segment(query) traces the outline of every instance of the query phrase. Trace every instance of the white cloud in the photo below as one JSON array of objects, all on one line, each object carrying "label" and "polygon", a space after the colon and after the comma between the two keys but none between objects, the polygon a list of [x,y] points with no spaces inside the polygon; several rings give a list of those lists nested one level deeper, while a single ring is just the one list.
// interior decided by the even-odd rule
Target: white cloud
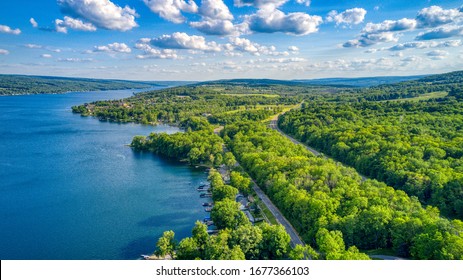
[{"label": "white cloud", "polygon": [[296,0],[296,3],[307,6],[308,8],[311,4],[311,0]]},{"label": "white cloud", "polygon": [[143,55],[137,55],[136,58],[139,59],[178,59],[179,57],[176,52],[175,50],[166,49],[160,50],[155,49],[151,49],[149,52]]},{"label": "white cloud", "polygon": [[137,55],[136,58],[141,59],[176,59],[180,58],[177,54],[175,50],[169,49],[163,49],[161,50],[151,47],[150,43],[151,39],[147,38],[143,38],[139,40],[135,46],[135,48],[143,51],[145,53],[142,55]]},{"label": "white cloud", "polygon": [[398,42],[398,35],[395,33],[398,31],[413,30],[417,25],[416,20],[404,18],[400,20],[386,20],[381,23],[375,24],[371,23],[367,23],[365,27],[363,28],[361,33],[357,39],[350,40],[342,45],[344,47],[365,47],[373,45],[382,42]]},{"label": "white cloud", "polygon": [[279,10],[272,7],[265,7],[265,8],[258,10],[257,13],[246,17],[245,21],[250,31],[265,33],[271,33],[280,32],[293,35],[305,35],[316,32],[318,31],[318,27],[323,21],[320,16],[312,16],[304,13],[298,12],[286,14]]},{"label": "white cloud", "polygon": [[403,52],[395,52],[393,53],[389,56],[396,57],[403,57],[404,56]]},{"label": "white cloud", "polygon": [[352,24],[356,25],[362,23],[364,20],[365,16],[367,12],[365,9],[361,8],[352,8],[354,9],[350,9],[343,11],[345,12],[339,13],[334,10],[329,13],[327,17],[327,21],[330,22],[334,22],[337,24],[335,25],[345,24],[352,25]]},{"label": "white cloud", "polygon": [[221,19],[216,20],[212,19],[211,20],[207,19],[209,20],[205,20],[197,22],[191,22],[190,25],[191,27],[195,28],[201,32],[210,35],[218,35],[222,36],[229,35],[238,34],[236,29],[232,22],[228,20],[219,20]]},{"label": "white cloud", "polygon": [[274,64],[275,63],[282,63],[284,64],[291,63],[306,62],[307,60],[308,59],[297,57],[293,57],[291,58],[273,58],[257,59],[253,59],[246,62],[249,64],[253,64],[270,63]]},{"label": "white cloud", "polygon": [[32,27],[37,28],[38,26],[38,24],[34,18],[30,18],[29,22],[31,23]]},{"label": "white cloud", "polygon": [[0,49],[0,55],[8,55],[9,53],[9,51],[4,49]]},{"label": "white cloud", "polygon": [[132,50],[124,43],[118,43],[117,42],[103,46],[95,46],[94,48],[94,52],[107,52],[112,53],[116,52],[121,53],[131,53]]},{"label": "white cloud", "polygon": [[157,14],[161,17],[165,19],[174,23],[183,23],[185,20],[184,15],[183,17],[182,12],[193,13],[197,13],[198,7],[194,1],[190,0],[187,2],[183,0],[143,0],[146,5],[151,9],[151,11]]},{"label": "white cloud", "polygon": [[289,51],[294,52],[298,52],[299,50],[300,49],[296,46],[289,46],[288,49]]},{"label": "white cloud", "polygon": [[351,60],[341,59],[334,60],[314,63],[307,65],[307,70],[312,71],[324,71],[328,72],[333,73],[333,71],[341,71],[343,74],[346,71],[357,71],[388,70],[388,71],[396,68],[396,64],[394,59],[385,57],[375,59],[355,59]]},{"label": "white cloud", "polygon": [[380,42],[397,42],[398,38],[394,33],[390,32],[384,32],[382,33],[372,33],[374,34],[366,33],[362,34],[359,39],[350,40],[342,45],[344,46],[342,47],[365,47],[373,45]]},{"label": "white cloud", "polygon": [[11,27],[4,25],[0,25],[0,33],[5,33],[9,34],[18,35],[22,32],[21,31],[20,29],[12,29]]},{"label": "white cloud", "polygon": [[[175,53],[162,53],[162,50],[186,50],[192,54],[203,54],[206,52],[213,52],[211,53],[221,52],[226,56],[242,56],[243,53],[246,53],[257,56],[265,55],[268,56],[288,56],[290,53],[286,51],[281,52],[277,50],[275,46],[266,46],[253,42],[246,38],[234,37],[229,37],[229,43],[223,44],[219,44],[214,41],[208,41],[202,36],[189,35],[185,33],[176,32],[170,35],[163,35],[154,39],[144,38],[140,39],[134,47],[145,52],[144,55],[138,58],[147,58],[151,56],[158,58],[159,55],[163,54],[167,55]],[[180,58],[178,57],[168,57],[171,58]]]},{"label": "white cloud", "polygon": [[122,7],[116,5],[112,2],[108,0],[58,0],[58,4],[60,5],[62,12],[76,18],[82,19],[92,24],[97,27],[110,30],[126,31],[138,26],[134,19],[137,17],[136,11],[128,6]]},{"label": "white cloud", "polygon": [[237,36],[241,33],[238,27],[234,26],[231,20],[235,19],[228,8],[222,0],[202,0],[201,5],[198,11],[199,15],[201,15],[202,19],[201,21],[192,22],[191,21],[189,25],[194,28],[205,34],[210,35],[215,35],[224,36],[233,35]]},{"label": "white cloud", "polygon": [[[234,4],[236,7],[253,6],[259,8],[270,7],[268,6],[275,7],[279,7],[289,1],[287,0],[234,0]],[[308,1],[301,0],[302,3],[302,1],[306,2]]]},{"label": "white cloud", "polygon": [[446,10],[438,6],[432,6],[427,8],[420,10],[416,18],[420,27],[437,27],[446,24],[455,22],[456,20],[463,19],[463,14],[458,8]]},{"label": "white cloud", "polygon": [[26,44],[24,45],[26,48],[35,49],[42,49],[43,47],[42,45],[32,44]]},{"label": "white cloud", "polygon": [[185,33],[181,32],[176,32],[170,35],[163,35],[157,38],[152,39],[150,42],[152,45],[164,49],[188,49],[217,52],[221,50],[220,46],[214,41],[208,42],[206,40],[203,36],[189,35]]},{"label": "white cloud", "polygon": [[232,37],[228,39],[230,43],[225,45],[223,48],[228,52],[238,51],[241,52],[249,53],[256,56],[265,55],[279,56],[281,55],[286,56],[290,54],[287,52],[278,52],[275,46],[264,46],[257,43],[253,42],[248,39],[236,37]]},{"label": "white cloud", "polygon": [[55,25],[56,31],[62,33],[66,33],[68,32],[68,28],[81,31],[96,31],[96,27],[93,24],[89,23],[84,23],[83,21],[66,16],[65,15],[64,20],[58,19],[55,20]]},{"label": "white cloud", "polygon": [[52,55],[48,54],[42,54],[41,57],[44,58],[48,58],[46,59],[52,58]]},{"label": "white cloud", "polygon": [[74,58],[60,58],[56,61],[61,62],[65,62],[78,63],[82,63],[91,62],[94,60],[89,58],[90,59]]},{"label": "white cloud", "polygon": [[227,6],[226,6],[222,0],[202,0],[201,2],[201,6],[199,9],[199,14],[210,19],[225,20],[233,20],[234,18]]},{"label": "white cloud", "polygon": [[416,40],[426,40],[441,39],[460,36],[463,36],[463,26],[443,26],[432,30],[420,33],[415,39]]},{"label": "white cloud", "polygon": [[412,55],[413,56],[406,57],[400,60],[403,62],[414,62],[421,61],[422,59],[421,57]]},{"label": "white cloud", "polygon": [[357,39],[351,40],[343,44],[344,47],[362,47],[367,46],[381,42],[385,42],[396,41],[398,37],[397,33],[419,29],[436,28],[433,30],[425,30],[418,35],[414,40],[427,40],[447,38],[463,35],[463,26],[459,25],[463,20],[463,15],[462,8],[448,9],[444,9],[438,6],[432,6],[419,11],[415,19],[404,18],[399,20],[386,20],[380,23],[369,23],[363,28],[361,33]]},{"label": "white cloud", "polygon": [[450,54],[446,51],[440,50],[436,50],[432,51],[425,54],[432,59],[439,60],[441,60],[447,57]]},{"label": "white cloud", "polygon": [[417,25],[417,24],[416,20],[412,19],[402,18],[404,19],[396,20],[386,20],[381,23],[378,24],[368,23],[367,24],[362,31],[364,33],[371,33],[392,32],[409,30],[413,30]]},{"label": "white cloud", "polygon": [[438,42],[434,41],[428,41],[410,42],[398,44],[389,48],[387,48],[387,50],[394,51],[399,51],[409,49],[421,49],[443,47],[455,47],[462,46],[462,41],[460,40],[449,40],[447,41],[442,41]]}]

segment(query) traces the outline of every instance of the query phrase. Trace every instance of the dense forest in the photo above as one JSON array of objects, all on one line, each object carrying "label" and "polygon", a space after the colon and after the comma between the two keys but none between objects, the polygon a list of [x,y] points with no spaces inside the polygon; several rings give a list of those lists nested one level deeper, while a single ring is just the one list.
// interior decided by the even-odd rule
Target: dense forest
[{"label": "dense forest", "polygon": [[324,246],[318,240],[320,234],[325,233],[342,237],[346,246],[356,246],[361,249],[393,248],[397,255],[419,259],[463,259],[463,223],[457,219],[452,221],[439,217],[439,209],[431,207],[422,208],[417,199],[407,196],[403,191],[397,191],[383,183],[372,180],[361,181],[361,178],[354,169],[344,167],[331,160],[315,157],[302,147],[292,143],[283,136],[261,124],[246,122],[224,127],[224,137],[237,159],[256,181],[263,188],[302,236],[307,243],[319,249]]},{"label": "dense forest", "polygon": [[38,94],[45,93],[62,93],[76,91],[97,91],[108,90],[131,89],[138,89],[147,88],[160,85],[156,83],[146,82],[136,82],[117,80],[105,80],[97,79],[75,78],[54,77],[34,76],[12,75],[0,75],[0,95]]},{"label": "dense forest", "polygon": [[[210,178],[214,203],[211,216],[219,231],[214,235],[206,235],[204,225],[198,224],[193,228],[192,237],[176,242],[174,232],[165,232],[157,244],[157,255],[185,259],[368,259],[363,252],[373,249],[385,249],[397,256],[415,259],[463,259],[463,169],[462,165],[463,149],[463,102],[463,72],[454,72],[393,84],[361,89],[305,86],[300,84],[279,84],[275,82],[236,80],[229,83],[224,81],[172,88],[144,93],[122,100],[96,102],[74,107],[74,112],[104,120],[124,122],[156,123],[160,122],[175,123],[184,129],[183,133],[136,136],[131,144],[134,149],[179,159],[190,164],[217,167],[226,166],[235,179],[226,184],[216,172],[211,171]],[[306,245],[289,248],[289,240],[283,228],[265,224],[252,226],[239,210],[234,198],[238,194],[250,194],[249,181],[235,178],[248,178],[249,175],[279,208],[305,241]],[[294,144],[283,135],[267,127],[265,123],[279,115],[278,126],[301,141],[352,167],[347,167],[333,160],[314,156],[302,146]],[[359,172],[373,179],[362,180]]]},{"label": "dense forest", "polygon": [[353,167],[363,174],[379,180],[404,191],[410,195],[418,197],[421,202],[436,206],[448,217],[463,219],[463,103],[455,101],[453,98],[440,101],[408,102],[366,102],[342,104],[330,103],[305,103],[302,110],[289,112],[280,118],[279,125],[283,130],[304,142]]},{"label": "dense forest", "polygon": [[448,93],[456,90],[461,89],[463,81],[463,70],[450,73],[428,76],[415,80],[405,81],[397,83],[379,85],[367,88],[357,89],[350,89],[342,91],[334,100],[339,101],[349,101],[353,102],[364,101],[379,101],[400,99],[415,98],[426,94],[441,93]]}]

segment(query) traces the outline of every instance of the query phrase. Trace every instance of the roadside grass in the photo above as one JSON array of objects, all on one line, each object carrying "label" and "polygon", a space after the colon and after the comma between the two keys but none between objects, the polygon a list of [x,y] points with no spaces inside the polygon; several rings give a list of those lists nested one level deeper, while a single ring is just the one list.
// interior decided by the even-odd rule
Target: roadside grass
[{"label": "roadside grass", "polygon": [[380,255],[395,256],[396,254],[392,248],[384,248],[386,249],[380,248],[381,249],[366,250],[362,252],[368,255]]},{"label": "roadside grass", "polygon": [[257,195],[254,192],[253,197],[254,197],[258,207],[261,209],[261,213],[265,220],[266,220],[271,224],[275,225],[279,223],[277,221],[276,219],[270,211]]}]

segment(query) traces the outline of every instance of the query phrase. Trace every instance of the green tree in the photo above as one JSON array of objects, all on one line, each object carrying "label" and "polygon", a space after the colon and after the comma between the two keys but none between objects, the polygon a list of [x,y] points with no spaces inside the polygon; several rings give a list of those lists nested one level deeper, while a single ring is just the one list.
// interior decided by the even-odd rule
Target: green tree
[{"label": "green tree", "polygon": [[235,166],[236,162],[236,160],[234,156],[231,152],[226,152],[223,157],[223,163],[230,169]]},{"label": "green tree", "polygon": [[230,229],[236,229],[238,226],[248,224],[250,223],[248,219],[244,213],[240,209],[240,204],[232,200],[228,199],[224,199],[224,200],[217,202],[214,206],[211,212],[211,217],[218,229],[223,229],[227,228]]},{"label": "green tree", "polygon": [[135,136],[132,141],[132,142],[130,146],[136,150],[143,150],[145,146],[146,141],[146,137],[144,136]]},{"label": "green tree", "polygon": [[290,247],[290,237],[283,226],[279,224],[277,225],[271,225],[264,223],[260,225],[262,232],[262,241],[260,244],[260,259],[266,259],[270,260],[275,259],[282,259],[286,256],[289,251]]},{"label": "green tree", "polygon": [[289,258],[293,260],[316,260],[319,258],[319,254],[309,245],[304,245],[304,246],[297,244],[289,253]]},{"label": "green tree", "polygon": [[235,246],[239,245],[241,249],[245,255],[246,259],[258,259],[260,253],[259,248],[260,243],[262,240],[262,231],[260,227],[254,226],[250,224],[239,226],[239,227],[231,233],[231,237],[229,241],[230,246]]},{"label": "green tree", "polygon": [[192,237],[195,241],[198,247],[198,249],[201,259],[204,255],[204,252],[206,245],[208,242],[210,237],[207,231],[207,226],[201,222],[197,221],[192,231]]},{"label": "green tree", "polygon": [[199,163],[201,159],[202,155],[202,154],[199,148],[195,147],[189,151],[188,156],[189,162],[194,164],[195,163]]},{"label": "green tree", "polygon": [[443,259],[444,255],[443,249],[445,244],[444,239],[441,232],[435,231],[433,232],[428,232],[420,234],[413,239],[413,244],[411,248],[411,254],[413,258],[417,259],[434,260]]},{"label": "green tree", "polygon": [[251,189],[251,182],[250,178],[244,177],[240,172],[232,171],[230,175],[230,184],[234,187],[238,189],[242,194],[247,195],[250,193]]},{"label": "green tree", "polygon": [[340,260],[370,260],[369,256],[367,254],[363,253],[360,252],[355,246],[351,246],[348,250],[344,251],[340,258]]},{"label": "green tree", "polygon": [[205,251],[205,259],[212,260],[244,260],[245,256],[241,249],[239,245],[236,245],[232,247],[228,245],[230,237],[230,230],[221,230],[216,236],[212,236],[206,246]]},{"label": "green tree", "polygon": [[182,239],[179,244],[176,251],[176,259],[183,260],[192,260],[200,258],[200,253],[198,245],[194,239],[190,237],[189,237]]},{"label": "green tree", "polygon": [[177,243],[175,239],[175,234],[174,232],[170,230],[171,231],[165,231],[162,236],[158,239],[157,245],[157,249],[155,253],[157,256],[164,257],[169,254],[172,258],[176,257],[174,253],[176,249]]},{"label": "green tree", "polygon": [[345,247],[341,231],[329,231],[325,228],[321,228],[318,232],[316,236],[316,241],[319,248],[320,252],[324,254],[327,260],[340,260],[345,250]]},{"label": "green tree", "polygon": [[215,202],[222,201],[220,200],[226,199],[235,200],[237,193],[238,195],[238,190],[235,188],[229,185],[221,185],[214,187],[212,190],[212,197]]},{"label": "green tree", "polygon": [[209,174],[208,179],[211,184],[212,189],[213,188],[217,188],[216,187],[224,185],[224,183],[221,174],[215,169],[211,168],[209,172]]}]

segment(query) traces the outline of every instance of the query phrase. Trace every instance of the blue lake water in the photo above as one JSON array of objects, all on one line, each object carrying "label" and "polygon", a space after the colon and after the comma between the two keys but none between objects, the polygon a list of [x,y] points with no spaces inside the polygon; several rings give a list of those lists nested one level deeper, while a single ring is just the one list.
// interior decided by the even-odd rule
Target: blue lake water
[{"label": "blue lake water", "polygon": [[136,153],[126,146],[135,135],[147,135],[151,132],[177,133],[178,128],[166,126],[149,126],[101,122],[94,118],[80,116],[71,112],[71,106],[98,100],[118,99],[132,95],[132,91],[73,93],[61,95],[0,96],[0,259],[136,259],[141,254],[153,252],[157,240],[164,230],[175,230],[177,239],[190,235],[195,221],[206,216],[201,204],[204,200],[199,197],[196,187],[208,177],[203,171],[149,154]]}]

